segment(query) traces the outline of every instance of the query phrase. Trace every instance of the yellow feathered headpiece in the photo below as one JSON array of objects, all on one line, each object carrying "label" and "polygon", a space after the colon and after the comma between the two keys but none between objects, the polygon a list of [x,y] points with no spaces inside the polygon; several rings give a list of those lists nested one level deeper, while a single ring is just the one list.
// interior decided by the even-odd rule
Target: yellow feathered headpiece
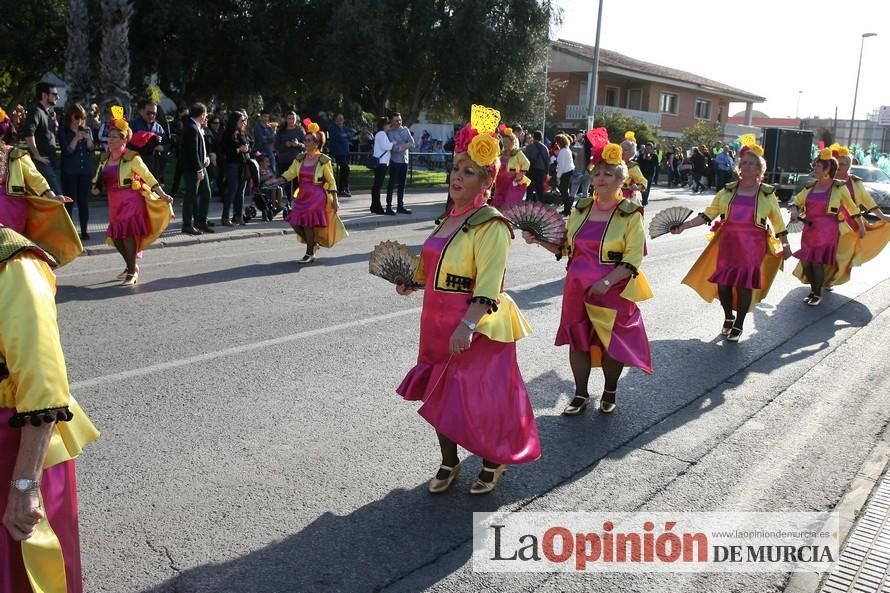
[{"label": "yellow feathered headpiece", "polygon": [[635,144],[636,144],[636,140],[635,133],[632,131],[627,131],[624,136],[625,140],[629,140]]},{"label": "yellow feathered headpiece", "polygon": [[748,133],[743,135],[739,139],[740,146],[749,147],[753,145],[756,144],[756,139],[755,135],[751,133]]},{"label": "yellow feathered headpiece", "polygon": [[124,111],[123,107],[115,105],[111,107],[112,118],[111,123],[115,128],[122,132],[129,130],[129,126],[127,121],[124,117]]},{"label": "yellow feathered headpiece", "polygon": [[833,156],[831,148],[824,148],[820,150],[819,155],[819,160],[829,160],[833,158]]}]

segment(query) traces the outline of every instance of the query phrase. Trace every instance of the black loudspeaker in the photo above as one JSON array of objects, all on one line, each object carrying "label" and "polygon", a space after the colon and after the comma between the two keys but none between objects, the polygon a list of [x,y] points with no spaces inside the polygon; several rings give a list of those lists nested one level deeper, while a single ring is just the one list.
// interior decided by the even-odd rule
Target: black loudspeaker
[{"label": "black loudspeaker", "polygon": [[764,133],[764,157],[767,163],[767,169],[771,172],[787,172],[804,173],[810,171],[811,155],[811,148],[813,143],[814,135],[812,131],[778,128],[765,128]]}]

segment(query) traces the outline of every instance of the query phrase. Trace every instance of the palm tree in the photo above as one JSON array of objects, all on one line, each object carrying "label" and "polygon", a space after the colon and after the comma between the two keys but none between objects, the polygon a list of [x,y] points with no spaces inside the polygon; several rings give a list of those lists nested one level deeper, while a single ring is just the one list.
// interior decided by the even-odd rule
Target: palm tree
[{"label": "palm tree", "polygon": [[68,88],[68,101],[84,103],[90,94],[91,88],[90,60],[89,51],[89,17],[87,5],[87,0],[69,0],[66,28],[68,42],[65,58],[65,76]]},{"label": "palm tree", "polygon": [[128,107],[131,96],[129,92],[130,76],[129,26],[134,10],[131,0],[105,0],[102,4],[102,26],[103,36],[99,64],[99,84],[100,102],[104,109],[113,104]]}]

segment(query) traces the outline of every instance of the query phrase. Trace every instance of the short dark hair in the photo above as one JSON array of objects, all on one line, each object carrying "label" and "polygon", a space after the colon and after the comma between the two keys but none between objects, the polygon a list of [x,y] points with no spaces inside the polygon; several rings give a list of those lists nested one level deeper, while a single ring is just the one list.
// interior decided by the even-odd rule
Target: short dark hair
[{"label": "short dark hair", "polygon": [[142,110],[147,106],[150,105],[157,106],[157,104],[154,100],[150,99],[142,99],[138,102],[137,107],[137,109],[141,111]]},{"label": "short dark hair", "polygon": [[188,110],[188,114],[190,118],[195,118],[200,117],[207,113],[207,107],[203,103],[197,102],[191,105]]},{"label": "short dark hair", "polygon": [[270,115],[270,111],[267,109],[263,109],[260,111],[260,115]]},{"label": "short dark hair", "polygon": [[397,117],[401,118],[402,117],[400,112],[394,112],[390,114],[390,119]]},{"label": "short dark hair", "polygon": [[534,140],[539,142],[543,140],[543,133],[540,131],[534,131],[532,134]]},{"label": "short dark hair", "polygon": [[54,88],[57,85],[47,82],[39,82],[36,86],[36,98],[38,101],[42,99],[43,94],[50,95],[50,89]]},{"label": "short dark hair", "polygon": [[390,119],[386,117],[381,117],[378,119],[377,126],[377,130],[380,131],[384,129],[385,125],[389,124],[390,123]]}]

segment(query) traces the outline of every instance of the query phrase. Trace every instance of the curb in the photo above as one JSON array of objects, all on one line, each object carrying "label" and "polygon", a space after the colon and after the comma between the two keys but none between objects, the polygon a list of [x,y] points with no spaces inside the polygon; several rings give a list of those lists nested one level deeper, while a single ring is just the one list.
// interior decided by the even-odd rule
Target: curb
[{"label": "curb", "polygon": [[[890,461],[890,427],[885,427],[882,436],[874,446],[849,486],[848,490],[834,508],[839,514],[839,552],[842,553],[848,537],[862,511],[882,477],[887,472]],[[792,573],[784,589],[784,593],[816,593],[829,574],[818,573]]]},{"label": "curb", "polygon": [[[281,228],[265,228],[254,230],[232,231],[225,233],[203,235],[186,239],[169,240],[175,237],[179,237],[180,233],[175,233],[166,239],[163,237],[148,247],[147,250],[166,248],[182,247],[233,240],[262,238],[294,233],[291,228],[285,226]],[[441,212],[441,206],[438,202],[437,203],[413,204],[414,214],[410,216],[377,216],[364,220],[357,220],[350,224],[348,219],[343,222],[347,225],[347,230],[367,230],[385,227],[416,223],[429,223]],[[102,243],[94,246],[85,247],[82,255],[101,255],[118,252],[114,247]]]}]

